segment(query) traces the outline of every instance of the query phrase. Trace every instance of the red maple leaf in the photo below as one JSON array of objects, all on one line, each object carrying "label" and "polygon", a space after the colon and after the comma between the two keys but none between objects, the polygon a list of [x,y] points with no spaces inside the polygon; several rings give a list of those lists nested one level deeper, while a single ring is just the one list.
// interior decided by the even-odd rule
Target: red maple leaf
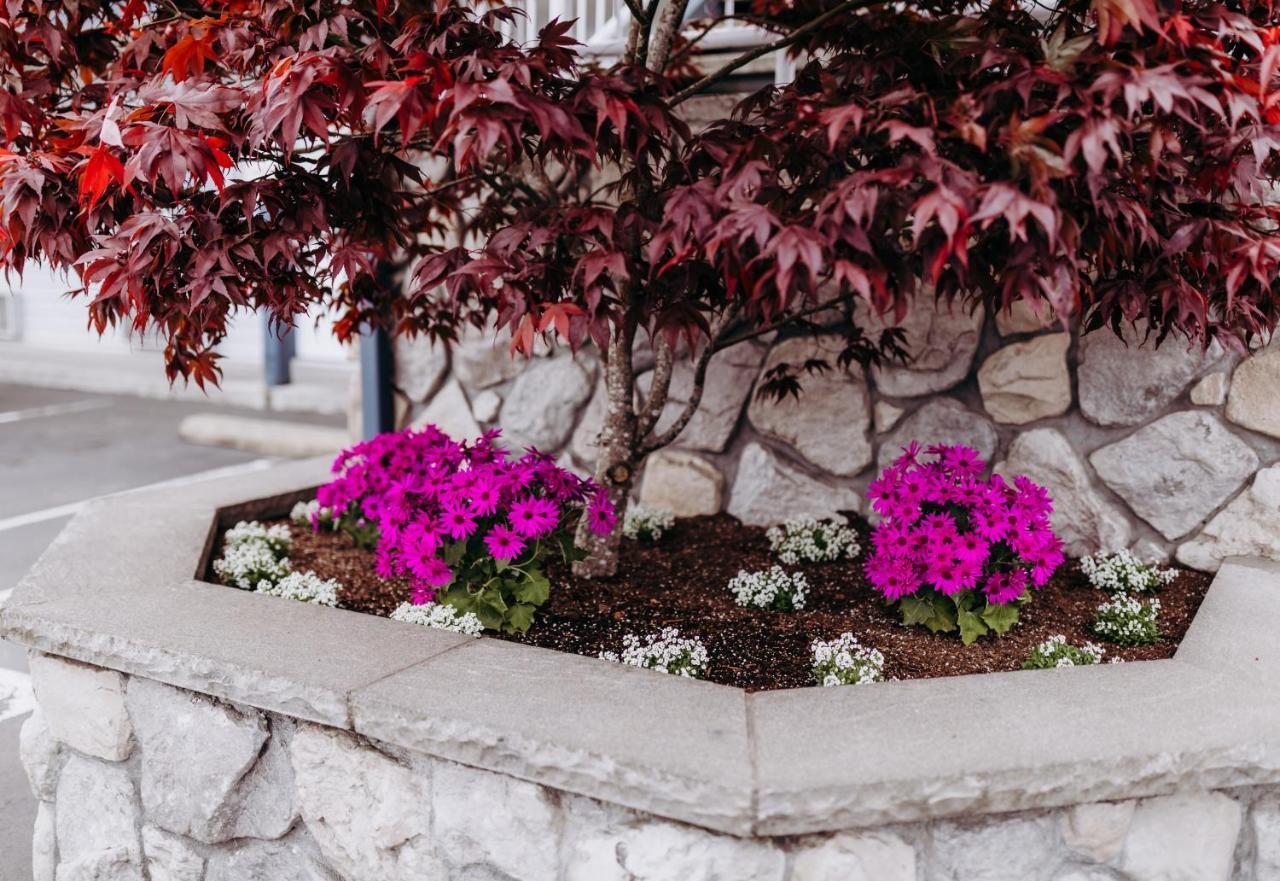
[{"label": "red maple leaf", "polygon": [[204,69],[205,62],[215,60],[216,55],[212,47],[210,35],[196,36],[189,32],[167,50],[163,58],[161,70],[162,74],[169,74],[175,82],[181,82],[189,76],[201,74]]},{"label": "red maple leaf", "polygon": [[79,191],[81,203],[91,208],[101,200],[113,180],[118,184],[123,183],[125,171],[123,163],[105,146],[101,145],[89,152],[79,183]]}]

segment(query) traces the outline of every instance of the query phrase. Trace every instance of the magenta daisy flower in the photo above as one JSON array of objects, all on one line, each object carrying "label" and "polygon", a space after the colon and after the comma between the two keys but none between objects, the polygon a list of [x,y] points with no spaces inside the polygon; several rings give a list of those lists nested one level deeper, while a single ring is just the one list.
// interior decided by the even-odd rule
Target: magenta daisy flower
[{"label": "magenta daisy flower", "polygon": [[441,516],[442,525],[446,533],[455,540],[463,540],[469,537],[475,532],[477,525],[474,515],[464,504],[454,504],[447,508]]},{"label": "magenta daisy flower", "polygon": [[550,500],[533,497],[528,497],[515,502],[509,508],[508,515],[513,528],[518,535],[527,538],[537,538],[548,534],[555,528],[558,518],[558,507]]},{"label": "magenta daisy flower", "polygon": [[501,492],[497,484],[488,474],[475,481],[470,496],[472,506],[477,514],[484,516],[491,516],[496,512],[501,498]]},{"label": "magenta daisy flower", "polygon": [[449,584],[453,579],[453,572],[444,561],[438,558],[432,558],[423,565],[422,579],[434,587],[441,587]]},{"label": "magenta daisy flower", "polygon": [[524,551],[526,544],[523,538],[510,529],[501,525],[496,525],[489,532],[484,541],[491,555],[496,559],[504,561],[510,561],[517,558]]},{"label": "magenta daisy flower", "polygon": [[616,525],[617,517],[614,507],[604,492],[600,490],[594,497],[587,511],[588,523],[590,529],[598,535],[605,535],[610,533]]}]

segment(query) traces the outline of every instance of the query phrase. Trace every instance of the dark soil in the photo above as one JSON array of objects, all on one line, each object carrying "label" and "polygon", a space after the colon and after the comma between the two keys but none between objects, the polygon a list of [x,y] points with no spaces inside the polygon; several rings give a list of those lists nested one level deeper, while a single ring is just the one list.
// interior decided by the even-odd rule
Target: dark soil
[{"label": "dark soil", "polygon": [[[526,635],[493,635],[499,638],[590,656],[605,650],[620,651],[624,633],[647,634],[668,626],[678,628],[683,636],[699,636],[710,654],[709,680],[754,691],[813,685],[808,645],[816,638],[831,639],[848,630],[886,656],[885,676],[911,679],[1018,670],[1032,647],[1059,632],[1076,644],[1096,639],[1087,628],[1095,609],[1110,596],[1089,586],[1073,560],[1062,566],[1048,586],[1034,591],[1015,628],[1003,638],[985,637],[966,647],[956,634],[932,634],[923,628],[902,626],[896,610],[885,606],[866,584],[858,561],[784,567],[804,571],[809,584],[806,609],[792,613],[739,608],[725,586],[740,569],[763,570],[774,564],[763,529],[743,526],[726,515],[682,520],[656,544],[625,542],[618,576],[605,580],[576,580],[561,564],[547,567],[553,585],[551,597]],[[407,583],[382,581],[373,572],[373,553],[355,548],[346,534],[315,533],[294,526],[291,559],[295,570],[310,570],[344,584],[341,607],[385,616],[410,595]],[[1136,647],[1106,645],[1107,657],[1129,661],[1171,658],[1209,587],[1211,575],[1181,569],[1176,580],[1159,591],[1162,638],[1155,645]]]}]

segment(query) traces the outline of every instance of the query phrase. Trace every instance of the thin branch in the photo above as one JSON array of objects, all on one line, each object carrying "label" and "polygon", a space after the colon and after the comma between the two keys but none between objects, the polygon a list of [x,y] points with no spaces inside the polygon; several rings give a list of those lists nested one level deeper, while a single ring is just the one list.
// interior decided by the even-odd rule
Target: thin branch
[{"label": "thin branch", "polygon": [[803,37],[816,30],[832,19],[844,13],[870,4],[869,0],[846,0],[846,1],[819,15],[792,31],[784,37],[746,52],[717,70],[707,75],[675,95],[669,102],[669,106],[674,107],[728,77],[734,72],[757,58],[785,48]]},{"label": "thin branch", "polygon": [[717,26],[726,22],[740,21],[755,25],[763,29],[775,31],[781,30],[777,23],[756,16],[735,14],[723,16],[708,21],[701,31],[695,36],[685,42],[678,52],[673,53],[668,62],[669,65],[677,63],[694,54],[700,42],[713,32]]},{"label": "thin branch", "polygon": [[817,313],[850,301],[855,297],[857,293],[851,291],[838,297],[822,302],[779,320],[751,331],[718,340],[715,344],[715,350],[720,351],[731,346],[754,339],[802,320],[810,315]]},{"label": "thin branch", "polygon": [[720,348],[713,343],[736,318],[739,308],[735,305],[727,308],[712,328],[711,339],[699,354],[694,365],[693,381],[689,400],[675,422],[663,432],[646,442],[641,443],[638,456],[642,457],[669,444],[676,439],[687,425],[699,407],[704,389],[707,371],[711,358]]},{"label": "thin branch", "polygon": [[668,399],[674,364],[674,354],[666,336],[662,334],[659,338],[655,356],[655,365],[651,380],[649,393],[638,414],[638,423],[636,431],[636,437],[643,440],[656,426],[664,409]]}]

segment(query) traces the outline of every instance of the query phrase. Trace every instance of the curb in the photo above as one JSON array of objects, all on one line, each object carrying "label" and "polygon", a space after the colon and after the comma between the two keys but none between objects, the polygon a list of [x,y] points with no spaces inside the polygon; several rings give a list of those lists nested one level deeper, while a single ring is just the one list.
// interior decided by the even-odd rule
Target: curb
[{"label": "curb", "polygon": [[335,454],[351,444],[352,440],[345,429],[286,421],[216,414],[193,414],[183,419],[179,427],[179,437],[185,442],[198,445],[224,447],[288,458],[305,458]]}]

